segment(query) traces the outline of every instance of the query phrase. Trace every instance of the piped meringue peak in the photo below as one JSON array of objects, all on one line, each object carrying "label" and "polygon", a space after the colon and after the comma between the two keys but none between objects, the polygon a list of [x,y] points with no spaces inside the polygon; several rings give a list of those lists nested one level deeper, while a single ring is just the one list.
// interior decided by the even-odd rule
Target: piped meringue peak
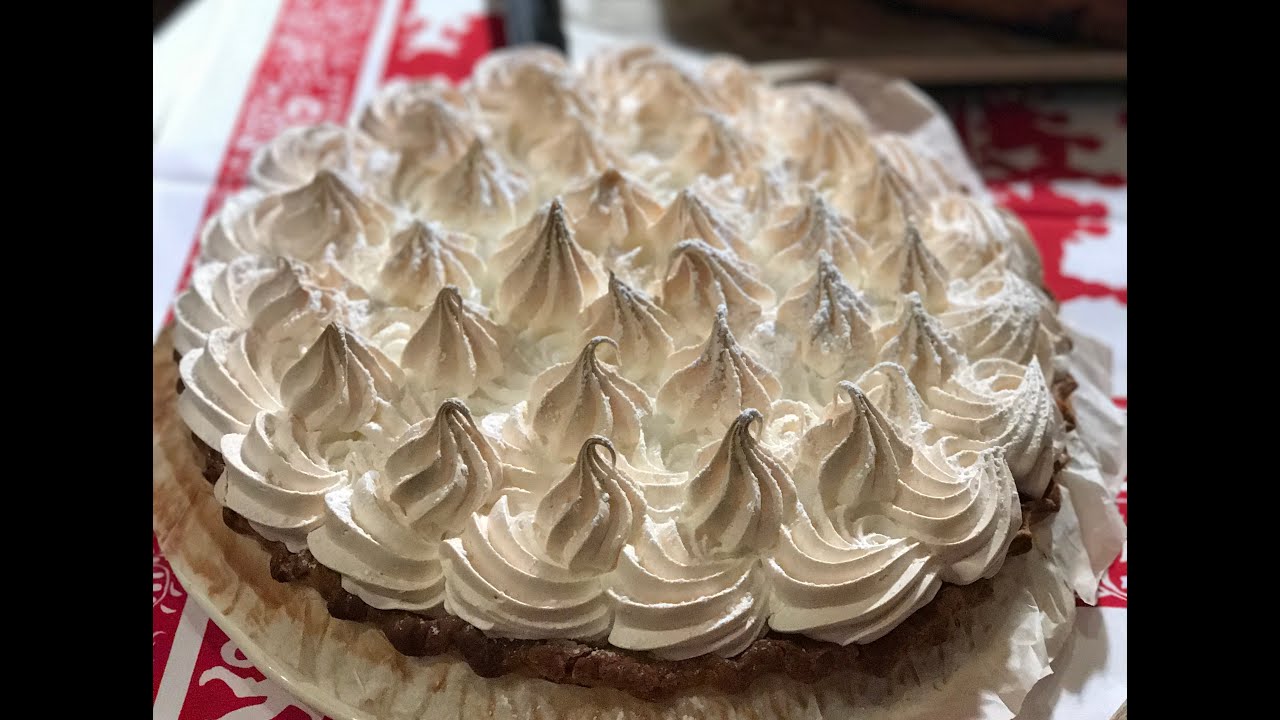
[{"label": "piped meringue peak", "polygon": [[927,248],[914,225],[908,224],[903,239],[897,243],[885,245],[870,276],[873,280],[871,286],[891,297],[898,297],[911,293],[918,295],[927,311],[935,314],[946,310],[949,304],[947,290],[947,275],[945,269]]},{"label": "piped meringue peak", "polygon": [[748,354],[738,343],[729,326],[727,308],[722,304],[717,310],[710,334],[703,346],[686,348],[672,356],[672,363],[679,368],[664,383],[658,395],[658,408],[671,419],[678,430],[700,433],[714,433],[732,422],[747,408],[767,408],[781,395],[781,384],[771,371]]},{"label": "piped meringue peak", "polygon": [[1031,497],[1042,497],[1061,453],[1062,441],[1056,430],[1061,426],[1061,416],[1038,359],[1025,366],[1002,359],[981,360],[966,368],[963,375],[940,387],[930,387],[927,395],[931,407],[927,419],[938,430],[968,440],[960,446],[978,450],[994,447],[1002,449],[1020,491]]},{"label": "piped meringue peak", "polygon": [[[642,524],[645,514],[645,504],[634,482],[619,470],[617,452],[607,438],[595,434],[582,443],[573,467],[566,476],[551,487],[538,503],[534,514],[533,527],[546,541],[546,554],[549,559],[573,572],[587,571],[604,574],[613,568],[623,547]],[[607,462],[603,456],[606,452],[609,457]]]},{"label": "piped meringue peak", "polygon": [[468,295],[475,289],[475,277],[483,272],[483,261],[474,253],[476,240],[466,234],[446,231],[415,219],[403,230],[392,238],[393,253],[381,267],[378,287],[381,295],[390,303],[413,307],[419,307],[430,303],[441,289],[452,285]]},{"label": "piped meringue peak", "polygon": [[858,386],[884,415],[891,420],[904,436],[920,435],[925,409],[923,400],[905,368],[893,362],[881,362],[865,372],[857,381]]},{"label": "piped meringue peak", "polygon": [[754,109],[759,102],[763,90],[766,86],[764,79],[741,60],[731,56],[721,55],[710,58],[703,68],[702,73],[703,84],[715,93],[721,107],[727,111],[736,113]]},{"label": "piped meringue peak", "polygon": [[254,185],[268,191],[279,191],[291,189],[307,183],[321,170],[331,170],[343,172],[359,172],[361,164],[367,161],[373,149],[367,139],[352,130],[326,123],[316,126],[290,128],[258,151],[248,174]]},{"label": "piped meringue peak", "polygon": [[870,140],[864,127],[849,115],[832,108],[829,104],[820,101],[812,104],[808,110],[807,123],[802,123],[803,131],[794,136],[794,147],[804,151],[797,154],[802,158],[800,172],[803,179],[828,181],[843,176],[867,175],[874,163]]},{"label": "piped meringue peak", "polygon": [[596,175],[619,164],[620,160],[610,146],[587,124],[580,119],[567,120],[566,127],[534,145],[528,154],[527,162],[540,181],[551,188],[560,188],[567,182],[582,177]]},{"label": "piped meringue peak", "polygon": [[[276,342],[311,342],[336,313],[336,296],[315,284],[308,267],[292,259],[278,258],[273,273],[263,278],[249,293],[243,317],[250,319],[249,327],[266,340]],[[222,301],[225,306],[231,300],[227,299]]]},{"label": "piped meringue peak", "polygon": [[764,157],[763,149],[737,129],[727,117],[715,111],[704,111],[695,124],[691,137],[678,152],[673,160],[673,167],[684,171],[686,181],[698,175],[716,177],[728,174],[735,176],[746,172]]},{"label": "piped meringue peak", "polygon": [[954,277],[970,278],[989,265],[993,265],[999,270],[1008,269],[1039,288],[1043,282],[1043,274],[1038,252],[1023,224],[1008,211],[961,194],[951,193],[931,199],[926,207],[921,231],[926,244]]},{"label": "piped meringue peak", "polygon": [[361,115],[359,127],[372,138],[393,149],[417,154],[420,161],[442,170],[457,160],[475,140],[474,125],[467,113],[465,96],[437,79],[413,83],[398,82],[387,86],[374,97]]},{"label": "piped meringue peak", "polygon": [[562,57],[547,49],[538,48],[518,51],[500,51],[489,54],[475,69],[466,89],[479,107],[487,113],[493,125],[505,131],[513,149],[518,151],[528,137],[539,135],[567,115],[594,116],[594,108],[579,85],[576,75],[570,70]]},{"label": "piped meringue peak", "polygon": [[747,245],[738,237],[738,231],[708,205],[692,189],[686,188],[678,193],[648,232],[655,243],[661,243],[661,251],[665,252],[682,240],[693,238],[700,239],[712,248],[739,254],[747,254]]},{"label": "piped meringue peak", "polygon": [[642,184],[626,176],[615,168],[609,168],[598,177],[568,191],[564,198],[564,206],[574,220],[575,232],[583,246],[595,253],[602,254],[611,248],[626,251],[642,246],[645,242],[648,228],[663,212],[662,206]]},{"label": "piped meringue peak", "polygon": [[763,234],[764,243],[773,252],[781,267],[807,266],[821,255],[825,256],[845,273],[859,273],[861,265],[869,260],[872,250],[865,240],[854,230],[852,222],[838,213],[817,190],[808,187],[806,202],[788,213],[784,211],[784,219]]},{"label": "piped meringue peak", "polygon": [[583,334],[584,340],[604,335],[614,340],[620,357],[620,367],[640,378],[654,378],[660,373],[667,359],[674,350],[673,332],[679,323],[643,293],[627,285],[610,271],[607,292],[591,304],[586,311],[587,327]]},{"label": "piped meringue peak", "polygon": [[468,396],[500,377],[510,365],[503,355],[503,342],[506,338],[503,329],[489,319],[483,309],[465,301],[457,286],[446,286],[439,291],[427,317],[405,345],[400,364],[411,381],[430,393],[460,394]]},{"label": "piped meringue peak", "polygon": [[597,93],[608,98],[610,106],[618,110],[619,120],[635,128],[636,143],[645,150],[667,156],[680,150],[682,144],[692,141],[696,145],[702,138],[697,132],[690,137],[690,129],[698,124],[708,111],[724,110],[718,104],[718,98],[701,81],[668,59],[646,49],[624,52],[597,64],[589,73]]},{"label": "piped meringue peak", "polygon": [[367,345],[337,323],[329,325],[301,359],[288,370],[280,381],[280,391],[284,405],[311,430],[327,429],[342,433],[354,433],[373,419],[376,411],[399,398],[404,381],[402,372],[379,351]]},{"label": "piped meringue peak", "polygon": [[239,257],[265,254],[266,249],[260,236],[253,229],[254,211],[262,196],[258,193],[250,190],[228,198],[222,207],[208,218],[200,232],[200,263],[229,262]]},{"label": "piped meringue peak", "polygon": [[799,357],[818,377],[853,377],[872,364],[877,346],[872,329],[873,311],[859,293],[849,285],[829,255],[824,251],[819,253],[816,271],[809,281],[799,284],[778,308],[777,323],[796,338]]},{"label": "piped meringue peak", "polygon": [[963,358],[955,348],[955,340],[926,309],[918,292],[912,292],[903,299],[901,312],[896,320],[876,330],[881,343],[880,358],[897,364],[905,368],[912,382],[918,387],[933,387],[947,380],[961,364]]},{"label": "piped meringue peak", "polygon": [[291,260],[258,256],[240,256],[227,263],[212,261],[204,263],[193,273],[190,285],[174,303],[174,343],[177,350],[184,354],[203,345],[211,331],[224,326],[246,329],[257,323],[274,336],[276,330],[290,330],[295,318],[281,318],[282,314],[307,309],[323,315],[322,301],[309,292],[310,288],[304,285],[305,266]]},{"label": "piped meringue peak", "polygon": [[392,487],[389,498],[400,507],[409,523],[420,536],[437,540],[446,532],[460,528],[466,517],[489,504],[495,491],[502,486],[503,471],[501,462],[492,446],[479,429],[465,403],[455,398],[443,401],[426,431],[411,429],[406,440],[388,457],[386,471]]},{"label": "piped meringue peak", "polygon": [[1070,341],[1054,313],[1052,302],[1048,296],[1016,274],[988,270],[976,278],[968,291],[957,294],[958,304],[939,318],[943,325],[959,338],[961,347],[970,359],[999,357],[1028,365],[1034,356],[1042,368],[1053,368],[1052,356],[1070,351]]},{"label": "piped meringue peak", "polygon": [[523,174],[512,169],[480,139],[476,139],[455,163],[441,174],[431,163],[423,162],[422,157],[411,152],[403,155],[392,181],[392,195],[409,209],[428,219],[440,221],[462,230],[475,233],[508,228],[516,222],[531,190]]},{"label": "piped meringue peak", "polygon": [[763,420],[760,410],[748,407],[734,419],[709,464],[697,472],[689,484],[681,526],[694,557],[710,560],[738,558],[751,554],[765,553],[774,548],[783,526],[794,517],[796,510],[796,492],[791,477],[784,467],[767,452],[750,432],[752,426]]},{"label": "piped meringue peak", "polygon": [[927,200],[961,190],[960,184],[949,175],[937,158],[926,149],[919,147],[907,137],[894,133],[885,133],[875,140],[876,151],[905,181],[905,185],[910,188],[920,197]]},{"label": "piped meringue peak", "polygon": [[1070,445],[1055,382],[1071,342],[1043,285],[1035,244],[1017,218],[962,188],[931,149],[878,129],[857,104],[837,89],[815,85],[772,87],[737,59],[716,57],[696,69],[643,46],[594,57],[581,74],[549,49],[512,48],[487,56],[459,89],[440,81],[396,83],[377,93],[353,125],[292,128],[258,152],[249,174],[253,187],[231,198],[205,225],[190,287],[175,303],[174,340],[183,387],[177,410],[191,432],[226,458],[214,496],[264,536],[339,573],[343,589],[376,609],[456,616],[492,637],[600,641],[670,660],[741,653],[769,629],[848,645],[882,637],[932,598],[942,583],[970,583],[997,572],[1022,521],[1019,498],[1042,498]]},{"label": "piped meringue peak", "polygon": [[845,214],[852,218],[859,233],[875,247],[900,241],[904,235],[906,223],[916,220],[920,212],[920,198],[896,170],[882,157],[875,155],[866,172],[856,175],[845,176],[831,186],[833,201]]},{"label": "piped meringue peak", "polygon": [[[827,410],[827,420],[807,432],[801,443],[800,466],[805,469],[806,490],[813,493],[812,507],[816,517],[830,520],[835,531],[849,541],[856,536],[855,524],[869,511],[877,513],[879,504],[893,502],[897,493],[896,485],[911,462],[912,452],[893,425],[870,402],[860,389],[850,382],[840,381],[837,396]],[[846,396],[849,402],[841,402],[840,395]]]},{"label": "piped meringue peak", "polygon": [[527,327],[539,333],[569,328],[580,312],[600,293],[602,286],[596,259],[576,243],[561,202],[557,197],[493,256],[497,264],[508,268],[507,274],[500,284],[497,295],[497,310],[506,316],[506,322],[520,328]]},{"label": "piped meringue peak", "polygon": [[625,452],[630,452],[639,443],[641,432],[640,421],[652,412],[653,403],[642,388],[621,376],[616,368],[598,359],[598,350],[603,345],[617,350],[618,344],[609,337],[595,337],[586,344],[575,361],[551,367],[534,381],[530,392],[531,425],[543,444],[555,457],[571,458],[584,440],[594,435],[604,435]]},{"label": "piped meringue peak", "polygon": [[[446,608],[487,633],[516,638],[603,638],[610,631],[613,609],[604,590],[603,578],[618,564],[619,554],[645,520],[645,505],[633,482],[618,469],[616,453],[608,440],[595,435],[582,443],[570,472],[549,487],[532,509],[514,510],[507,496],[501,497],[487,515],[475,514],[461,536],[447,541],[445,557],[448,573]],[[608,463],[600,456],[601,449],[611,454]]]},{"label": "piped meringue peak", "polygon": [[750,265],[739,259],[730,251],[718,250],[701,240],[691,239],[679,242],[671,251],[662,291],[662,307],[686,325],[698,325],[705,317],[707,308],[723,306],[729,314],[730,322],[736,331],[745,333],[752,328],[762,315],[766,305],[772,305],[776,296],[771,288],[756,277]]},{"label": "piped meringue peak", "polygon": [[378,201],[360,193],[330,170],[321,170],[306,185],[265,199],[257,206],[253,220],[254,229],[269,239],[269,246],[276,254],[308,262],[318,260],[330,249],[339,256],[344,255],[357,245],[376,246],[386,242],[393,217],[391,210]]}]

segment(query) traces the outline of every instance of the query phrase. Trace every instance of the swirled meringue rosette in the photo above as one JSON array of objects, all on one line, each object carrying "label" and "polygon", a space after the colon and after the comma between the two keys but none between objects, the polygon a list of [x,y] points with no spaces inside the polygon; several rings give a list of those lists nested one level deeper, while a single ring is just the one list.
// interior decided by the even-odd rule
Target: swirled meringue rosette
[{"label": "swirled meringue rosette", "polygon": [[809,480],[799,490],[811,499],[804,505],[813,513],[788,527],[780,551],[770,558],[769,567],[775,575],[775,601],[779,607],[770,620],[774,628],[840,643],[869,642],[881,637],[935,595],[943,580],[963,585],[998,572],[1020,521],[1018,497],[1011,474],[999,450],[976,456],[943,457],[932,447],[912,448],[859,388],[850,383],[841,383],[848,402],[833,401],[826,420],[804,436],[798,475]]},{"label": "swirled meringue rosette", "polygon": [[475,424],[465,405],[453,399],[442,404],[432,421],[411,428],[402,444],[389,456],[383,468],[367,472],[349,486],[339,488],[326,495],[324,524],[307,537],[308,548],[317,561],[343,574],[343,587],[374,608],[430,611],[444,602],[445,584],[440,558],[443,537],[461,530],[471,513],[489,505],[504,481],[501,461]]},{"label": "swirled meringue rosette", "polygon": [[638,543],[626,547],[610,592],[617,604],[617,615],[609,640],[618,647],[651,651],[666,659],[681,659],[711,653],[727,656],[738,654],[763,632],[769,613],[769,594],[758,556],[774,546],[783,526],[797,509],[795,489],[787,472],[750,434],[750,428],[763,417],[757,410],[747,409],[734,420],[710,461],[692,478],[687,488],[682,516],[672,521],[647,523]]},{"label": "swirled meringue rosette", "polygon": [[352,126],[292,130],[258,155],[254,185],[208,222],[192,284],[175,307],[175,343],[184,390],[177,407],[189,430],[227,461],[215,497],[260,534],[338,574],[342,590],[374,610],[460,619],[490,638],[601,643],[661,660],[740,656],[765,635],[794,634],[842,646],[872,643],[900,626],[947,585],[970,585],[998,573],[1023,522],[1020,502],[1046,496],[1080,443],[1054,392],[1073,346],[1038,278],[1038,258],[1017,221],[963,190],[933,156],[902,137],[879,132],[859,107],[835,92],[812,86],[773,88],[730,58],[690,71],[651,51],[636,50],[602,58],[580,75],[551,52],[515,51],[494,55],[460,88],[432,82],[395,85],[380,93]]},{"label": "swirled meringue rosette", "polygon": [[607,600],[602,577],[616,566],[621,549],[644,518],[644,501],[631,480],[617,469],[614,447],[604,437],[591,436],[582,444],[572,467],[563,478],[551,485],[531,509],[513,508],[507,496],[499,500],[487,515],[475,514],[459,538],[448,540],[446,562],[449,572],[447,608],[480,629],[508,637],[536,639],[551,638],[599,639],[609,633],[613,608]]},{"label": "swirled meringue rosette", "polygon": [[257,415],[245,435],[229,434],[223,437],[220,447],[227,469],[215,487],[215,495],[222,504],[243,516],[267,539],[282,542],[294,553],[306,546],[307,535],[323,523],[325,496],[348,482],[347,472],[330,468],[320,455],[317,434],[308,432],[297,418],[289,415],[263,412]]}]

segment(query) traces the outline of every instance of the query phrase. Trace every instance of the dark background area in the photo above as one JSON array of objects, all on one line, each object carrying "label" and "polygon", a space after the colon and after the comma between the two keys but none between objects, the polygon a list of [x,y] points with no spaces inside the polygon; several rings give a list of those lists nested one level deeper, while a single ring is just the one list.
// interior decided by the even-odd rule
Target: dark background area
[{"label": "dark background area", "polygon": [[153,34],[163,21],[173,14],[179,7],[185,4],[185,0],[153,0]]}]

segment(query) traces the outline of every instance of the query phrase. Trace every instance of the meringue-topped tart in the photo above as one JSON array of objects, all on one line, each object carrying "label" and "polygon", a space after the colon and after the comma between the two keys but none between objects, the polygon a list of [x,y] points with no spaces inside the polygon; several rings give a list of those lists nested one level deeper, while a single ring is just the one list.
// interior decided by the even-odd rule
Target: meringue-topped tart
[{"label": "meringue-topped tart", "polygon": [[564,683],[614,687],[648,699],[700,686],[736,690],[771,672],[810,682],[876,646],[880,654],[946,627],[951,612],[1029,543],[1029,523],[1053,508],[1072,418],[1063,356],[1071,347],[1041,282],[1035,249],[1019,221],[962,188],[932,155],[906,137],[878,132],[849,98],[818,86],[771,87],[738,62],[723,58],[691,71],[648,49],[596,57],[579,73],[552,52],[523,50],[493,54],[461,88],[432,81],[389,85],[347,126],[289,129],[261,151],[251,169],[252,189],[230,200],[206,225],[191,287],[176,301],[174,338],[181,374],[180,416],[201,446],[227,523],[270,551],[273,576],[321,592],[333,617],[376,625],[406,655],[457,653],[481,676],[521,673]]}]

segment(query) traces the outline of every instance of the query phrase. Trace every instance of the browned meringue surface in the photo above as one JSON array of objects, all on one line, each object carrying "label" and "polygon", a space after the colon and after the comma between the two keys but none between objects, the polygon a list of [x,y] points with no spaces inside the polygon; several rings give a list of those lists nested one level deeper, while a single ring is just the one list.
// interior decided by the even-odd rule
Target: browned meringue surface
[{"label": "browned meringue surface", "polygon": [[490,638],[597,642],[675,662],[706,656],[736,658],[772,629],[840,646],[873,643],[930,603],[944,583],[967,585],[997,574],[1022,525],[1021,501],[1044,497],[1070,430],[1059,402],[1060,359],[1069,347],[1020,224],[981,200],[963,195],[938,164],[903,137],[877,135],[851,100],[819,88],[771,88],[728,59],[691,71],[651,50],[598,57],[580,74],[546,51],[498,52],[460,89],[425,83],[389,86],[350,129],[332,126],[290,131],[266,148],[253,166],[254,189],[232,200],[206,227],[193,283],[175,307],[182,418],[195,436],[226,459],[216,497],[258,536],[314,561],[364,608],[456,619]]}]

